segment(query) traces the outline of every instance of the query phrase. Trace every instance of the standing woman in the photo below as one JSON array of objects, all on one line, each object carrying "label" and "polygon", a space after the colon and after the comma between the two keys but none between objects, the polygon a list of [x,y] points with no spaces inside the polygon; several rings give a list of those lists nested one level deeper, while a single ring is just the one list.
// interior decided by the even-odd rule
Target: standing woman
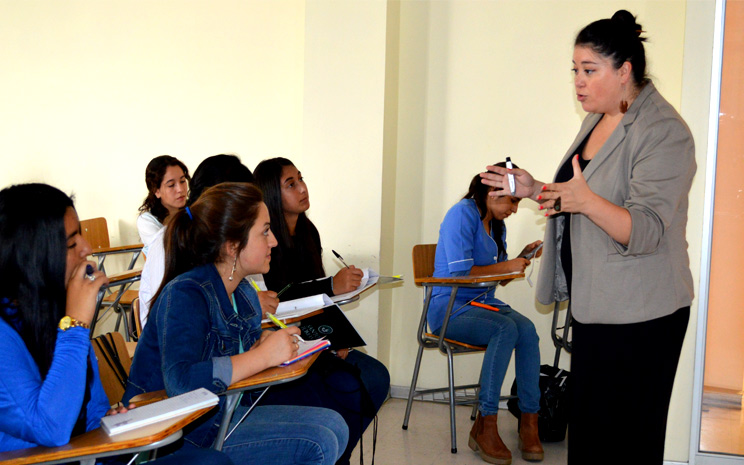
[{"label": "standing woman", "polygon": [[[222,183],[207,190],[189,207],[174,214],[165,231],[165,274],[137,348],[124,398],[125,403],[137,394],[165,389],[169,397],[199,388],[205,388],[216,393],[224,392],[230,385],[296,356],[298,327],[262,332],[261,327],[262,312],[256,292],[243,277],[267,272],[276,241],[270,229],[268,211],[257,188],[249,183]],[[347,445],[348,432],[342,418],[331,410],[309,407],[259,405],[224,443],[223,451],[237,463],[298,464],[333,464]],[[224,404],[222,399],[219,411],[196,420],[197,426],[185,435],[186,443],[198,447],[210,447],[216,437]],[[248,407],[238,407],[234,415],[233,426],[243,415]]]},{"label": "standing woman", "polygon": [[[321,293],[330,295],[346,293],[358,287],[361,281],[362,270],[352,266],[343,268],[332,277],[326,277],[321,258],[322,248],[318,231],[306,215],[310,205],[308,188],[299,170],[287,158],[274,158],[261,161],[254,171],[257,185],[263,192],[279,245],[272,250],[272,262],[269,272],[263,275],[268,290],[279,292],[287,285],[292,284],[282,296],[285,300]],[[346,464],[357,442],[386,399],[391,384],[388,369],[376,359],[359,351],[343,349],[336,352],[337,356],[323,353],[300,389],[292,386],[275,390],[269,396],[268,402],[295,402],[332,408],[343,415],[349,429],[349,444],[338,464]],[[312,381],[319,377],[321,382]]]},{"label": "standing woman", "polygon": [[[526,170],[512,170],[517,182],[517,196],[536,200],[549,217],[545,238],[545,252],[538,283],[537,298],[545,305],[569,299],[574,319],[571,362],[572,404],[569,425],[569,464],[618,463],[662,464],[668,407],[694,292],[685,236],[687,221],[688,195],[696,168],[693,139],[687,125],[646,76],[643,30],[630,13],[622,9],[611,17],[588,24],[576,37],[573,58],[576,97],[588,113],[578,135],[561,162],[552,184],[535,180]],[[505,168],[487,167],[497,174],[482,174],[485,183],[497,187],[505,186]]]},{"label": "standing woman", "polygon": [[154,158],[148,163],[145,174],[145,180],[148,191],[148,195],[139,209],[140,214],[137,220],[138,231],[146,254],[147,248],[158,231],[162,228],[166,218],[186,205],[190,179],[188,169],[181,161],[174,157],[166,155],[162,155]]},{"label": "standing woman", "polygon": [[[56,188],[42,184],[15,185],[0,191],[0,364],[3,368],[0,377],[0,452],[39,446],[55,447],[68,443],[71,437],[99,427],[102,416],[118,412],[109,409],[108,400],[102,387],[88,327],[94,315],[97,293],[108,280],[100,270],[86,276],[86,264],[95,269],[95,263],[85,260],[92,250],[80,233],[80,224],[71,199]],[[164,464],[230,464],[228,457],[214,451],[180,451],[156,462]]]},{"label": "standing woman", "polygon": [[[540,370],[539,337],[532,321],[495,297],[495,286],[484,291],[480,288],[460,288],[455,298],[454,307],[446,329],[446,337],[474,345],[487,347],[482,363],[478,415],[470,433],[469,446],[487,462],[503,465],[511,464],[511,452],[499,436],[497,420],[502,384],[513,352],[515,352],[515,367],[521,416],[519,426],[520,450],[523,460],[541,461],[545,456],[538,434],[538,413],[540,406],[539,374]],[[540,240],[528,244],[516,258],[509,259],[506,248],[506,226],[504,220],[517,211],[520,199],[512,196],[489,197],[490,188],[480,181],[480,176],[476,175],[471,181],[467,194],[448,211],[440,227],[434,265],[434,278],[450,278],[464,276],[477,276],[523,272],[530,262],[525,256],[541,244]],[[428,324],[435,335],[440,334],[450,297],[450,288],[434,287],[428,314]],[[471,301],[497,307],[499,312],[471,305]]]}]

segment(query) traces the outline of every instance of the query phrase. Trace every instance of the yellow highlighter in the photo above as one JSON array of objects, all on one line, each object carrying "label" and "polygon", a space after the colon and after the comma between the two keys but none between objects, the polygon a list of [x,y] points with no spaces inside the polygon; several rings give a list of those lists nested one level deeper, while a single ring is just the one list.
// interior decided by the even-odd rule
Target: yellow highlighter
[{"label": "yellow highlighter", "polygon": [[256,291],[257,292],[261,292],[261,290],[260,288],[255,281],[251,277],[250,282],[250,283],[252,286]]},{"label": "yellow highlighter", "polygon": [[[266,314],[271,321],[279,327],[282,328],[287,328],[287,325],[281,321],[272,314],[270,313],[266,313]],[[293,335],[297,340],[301,342],[305,342],[303,338],[297,334]]]},{"label": "yellow highlighter", "polygon": [[287,328],[287,325],[285,324],[277,318],[272,314],[267,312],[266,314],[271,321],[275,324],[281,328]]}]

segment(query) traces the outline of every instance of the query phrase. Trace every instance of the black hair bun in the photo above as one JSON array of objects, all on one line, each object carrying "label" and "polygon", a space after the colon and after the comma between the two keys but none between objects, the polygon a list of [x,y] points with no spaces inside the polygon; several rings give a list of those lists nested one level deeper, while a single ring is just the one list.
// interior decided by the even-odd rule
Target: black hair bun
[{"label": "black hair bun", "polygon": [[625,10],[619,10],[612,16],[611,21],[622,29],[628,32],[632,32],[636,37],[640,37],[640,35],[643,31],[642,26],[636,23],[636,18],[629,11]]}]

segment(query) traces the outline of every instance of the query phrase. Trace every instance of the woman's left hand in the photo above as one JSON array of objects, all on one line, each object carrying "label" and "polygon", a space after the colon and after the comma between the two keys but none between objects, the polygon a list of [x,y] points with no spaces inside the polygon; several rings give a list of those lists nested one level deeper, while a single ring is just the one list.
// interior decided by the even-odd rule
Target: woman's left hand
[{"label": "woman's left hand", "polygon": [[337,350],[335,355],[343,360],[345,360],[349,353],[350,349],[346,348],[347,349],[341,349]]},{"label": "woman's left hand", "polygon": [[[523,257],[527,255],[540,245],[543,242],[540,240],[538,240],[526,245],[522,251],[518,256],[519,257]],[[541,256],[542,254],[542,249],[540,249],[533,258],[537,258]]]},{"label": "woman's left hand", "polygon": [[589,187],[583,175],[581,168],[579,164],[578,155],[575,155],[572,159],[572,164],[574,175],[572,179],[563,183],[553,183],[545,184],[542,188],[542,192],[538,195],[537,199],[541,204],[539,210],[547,210],[545,215],[550,216],[564,212],[573,213],[581,213],[585,211],[588,205],[596,196]]},{"label": "woman's left hand", "polygon": [[106,414],[106,416],[115,415],[121,413],[125,413],[129,410],[134,408],[137,406],[134,404],[129,404],[129,406],[125,407],[122,405],[115,408],[110,409]]}]

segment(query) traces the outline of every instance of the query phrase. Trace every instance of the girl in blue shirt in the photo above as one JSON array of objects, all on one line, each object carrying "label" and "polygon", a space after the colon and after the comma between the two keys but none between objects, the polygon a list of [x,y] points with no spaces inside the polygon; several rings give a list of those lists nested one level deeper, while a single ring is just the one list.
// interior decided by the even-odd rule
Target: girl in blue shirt
[{"label": "girl in blue shirt", "polygon": [[[494,296],[495,286],[484,291],[478,288],[462,288],[458,290],[452,313],[447,328],[447,337],[473,345],[487,346],[482,366],[479,396],[479,414],[470,433],[469,446],[488,462],[505,465],[511,463],[511,453],[499,436],[496,422],[502,385],[512,352],[516,352],[516,375],[518,387],[519,406],[522,412],[520,424],[520,449],[525,460],[540,461],[544,455],[537,433],[537,415],[540,400],[539,381],[540,358],[537,333],[531,321]],[[509,260],[506,250],[506,227],[503,220],[518,210],[519,198],[507,196],[497,198],[487,196],[491,188],[481,183],[477,174],[472,180],[467,194],[448,211],[441,225],[436,252],[434,277],[443,278],[499,274],[524,271],[530,261],[523,257],[538,246],[541,240],[528,244],[517,258]],[[450,288],[434,287],[428,317],[429,328],[438,335],[441,330],[450,294]],[[499,308],[498,312],[469,305],[473,300]]]},{"label": "girl in blue shirt", "polygon": [[[0,379],[0,452],[39,446],[55,447],[68,443],[71,437],[99,427],[103,415],[125,412],[126,408],[111,411],[99,377],[98,367],[90,341],[89,325],[94,315],[97,293],[108,280],[100,270],[86,276],[86,267],[95,263],[85,259],[91,252],[90,246],[80,233],[80,224],[71,199],[56,188],[42,184],[15,185],[0,191],[0,365],[3,369]],[[215,451],[181,451],[157,461],[161,464],[232,464],[225,455]]]}]

